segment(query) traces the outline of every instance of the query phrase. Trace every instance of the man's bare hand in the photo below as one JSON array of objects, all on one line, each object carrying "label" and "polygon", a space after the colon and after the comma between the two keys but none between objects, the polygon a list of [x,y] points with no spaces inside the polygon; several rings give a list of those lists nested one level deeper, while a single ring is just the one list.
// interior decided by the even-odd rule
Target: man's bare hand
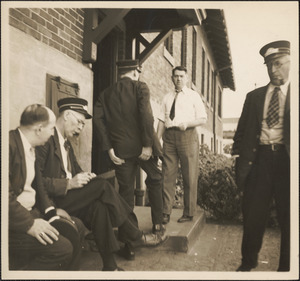
[{"label": "man's bare hand", "polygon": [[111,148],[108,152],[110,158],[112,162],[116,165],[121,165],[126,162],[125,161],[125,160],[120,158],[116,156],[113,148]]},{"label": "man's bare hand", "polygon": [[68,189],[74,189],[81,188],[89,182],[92,178],[96,176],[95,174],[87,172],[83,172],[78,174],[71,179],[69,181],[69,185]]},{"label": "man's bare hand", "polygon": [[181,131],[185,131],[187,128],[187,123],[180,123],[178,126],[178,127]]},{"label": "man's bare hand", "polygon": [[152,156],[152,147],[143,147],[142,149],[142,153],[140,154],[139,159],[146,161]]},{"label": "man's bare hand", "polygon": [[59,233],[51,224],[46,221],[42,219],[39,218],[34,220],[34,224],[32,226],[26,233],[36,238],[41,244],[45,245],[49,244],[53,244],[53,240],[57,241],[58,239]]}]

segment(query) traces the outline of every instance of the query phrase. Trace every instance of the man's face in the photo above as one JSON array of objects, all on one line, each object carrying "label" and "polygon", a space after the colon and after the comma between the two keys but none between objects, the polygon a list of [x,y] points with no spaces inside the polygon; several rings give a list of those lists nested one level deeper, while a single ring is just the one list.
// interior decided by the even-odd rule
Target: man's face
[{"label": "man's face", "polygon": [[40,124],[39,131],[40,129],[38,144],[36,145],[44,145],[53,134],[54,136],[54,129],[56,121],[56,118],[53,112],[49,110],[48,112],[49,114],[49,121],[47,124],[41,125]]},{"label": "man's face", "polygon": [[82,114],[72,110],[68,110],[66,113],[65,120],[65,124],[64,129],[65,133],[65,137],[69,138],[78,137],[80,134],[85,125],[85,116]]},{"label": "man's face", "polygon": [[185,85],[186,87],[187,79],[187,75],[185,71],[177,70],[176,69],[172,77],[172,80],[175,86],[176,90],[181,90]]},{"label": "man's face", "polygon": [[290,59],[289,55],[284,55],[286,56],[283,56],[272,59],[266,63],[268,71],[269,76],[272,84],[276,86],[279,86],[287,82],[288,78],[289,78],[290,64]]}]

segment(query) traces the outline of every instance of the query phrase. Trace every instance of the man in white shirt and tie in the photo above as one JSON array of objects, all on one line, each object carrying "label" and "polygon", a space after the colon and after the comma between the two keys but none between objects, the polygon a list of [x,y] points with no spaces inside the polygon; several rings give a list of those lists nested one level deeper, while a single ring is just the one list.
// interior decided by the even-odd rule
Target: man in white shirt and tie
[{"label": "man in white shirt and tie", "polygon": [[184,208],[182,217],[177,220],[180,223],[188,221],[192,221],[196,211],[197,199],[197,193],[199,150],[199,142],[196,127],[205,124],[207,120],[207,116],[205,108],[200,95],[186,86],[188,80],[187,69],[181,66],[177,66],[172,71],[172,80],[176,89],[168,94],[163,98],[161,115],[159,116],[159,120],[157,132],[158,138],[163,138],[163,150],[164,154],[163,159],[163,199],[164,203],[163,210],[163,223],[166,224],[169,222],[175,194],[178,165],[180,161],[184,185]]}]

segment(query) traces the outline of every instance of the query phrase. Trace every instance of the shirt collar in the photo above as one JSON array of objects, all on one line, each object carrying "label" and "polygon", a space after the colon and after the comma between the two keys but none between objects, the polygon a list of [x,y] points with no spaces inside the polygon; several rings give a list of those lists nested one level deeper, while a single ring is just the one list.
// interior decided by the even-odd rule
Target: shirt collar
[{"label": "shirt collar", "polygon": [[56,126],[56,128],[57,132],[60,145],[63,145],[65,142],[65,140],[61,133],[58,129]]},{"label": "shirt collar", "polygon": [[29,142],[26,137],[19,128],[18,130],[20,134],[24,149],[24,151],[30,152],[31,150],[31,148],[33,148],[31,144]]},{"label": "shirt collar", "polygon": [[[177,93],[180,93],[181,92],[185,94],[186,93],[188,89],[187,86],[184,86],[180,92]],[[176,92],[176,91],[175,90],[175,92]]]},{"label": "shirt collar", "polygon": [[279,87],[282,93],[286,96],[287,94],[288,88],[290,83],[289,79],[285,84],[279,86],[273,85],[271,82],[269,87],[270,91],[271,92],[276,88],[274,87]]}]

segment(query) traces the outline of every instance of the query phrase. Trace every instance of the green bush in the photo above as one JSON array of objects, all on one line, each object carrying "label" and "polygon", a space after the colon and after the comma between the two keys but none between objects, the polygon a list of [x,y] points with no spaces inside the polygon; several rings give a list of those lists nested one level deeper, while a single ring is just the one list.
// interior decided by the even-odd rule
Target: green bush
[{"label": "green bush", "polygon": [[[241,208],[243,192],[235,183],[235,179],[234,158],[229,158],[221,154],[216,154],[210,151],[207,145],[200,145],[199,166],[198,191],[197,204],[206,211],[206,217],[220,221],[242,222],[242,215]],[[183,189],[183,182],[180,168],[179,168],[176,186],[175,202],[173,207],[182,207]],[[268,226],[276,226],[278,225],[276,217],[275,205],[273,201],[270,211],[270,218],[268,222]]]}]

